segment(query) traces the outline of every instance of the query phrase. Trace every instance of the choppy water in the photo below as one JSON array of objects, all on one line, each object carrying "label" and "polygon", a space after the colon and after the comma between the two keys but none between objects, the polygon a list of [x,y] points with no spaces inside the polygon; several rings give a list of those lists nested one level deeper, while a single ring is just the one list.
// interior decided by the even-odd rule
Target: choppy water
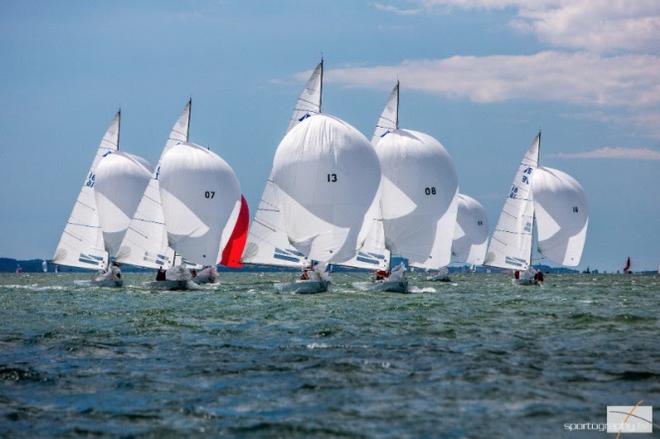
[{"label": "choppy water", "polygon": [[0,276],[0,435],[28,437],[110,435],[156,436],[403,437],[573,437],[603,437],[605,433],[567,432],[564,423],[605,423],[606,405],[660,404],[660,277],[634,276],[553,275],[543,288],[513,287],[507,275],[454,274],[455,284],[428,283],[414,277],[410,280],[420,293],[407,295],[357,292],[349,284],[365,276],[336,274],[332,293],[308,296],[274,294],[271,282],[290,278],[291,274],[222,274],[221,286],[194,292],[148,292],[140,284],[152,276],[124,274],[128,287],[121,290],[74,287],[73,279],[86,279],[85,275],[24,274]]}]

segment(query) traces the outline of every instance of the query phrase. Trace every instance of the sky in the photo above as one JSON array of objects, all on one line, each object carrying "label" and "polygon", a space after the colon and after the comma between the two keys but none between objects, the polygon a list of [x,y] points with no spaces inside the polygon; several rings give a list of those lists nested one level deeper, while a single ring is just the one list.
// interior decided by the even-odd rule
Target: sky
[{"label": "sky", "polygon": [[490,226],[494,226],[520,160],[538,130],[542,128],[541,165],[558,168],[574,176],[584,187],[589,202],[590,224],[581,267],[619,270],[630,255],[636,270],[659,268],[660,261],[660,2],[640,0],[419,0],[247,1],[213,0],[145,1],[0,1],[0,207],[0,257],[51,258],[102,135],[118,107],[122,110],[121,149],[156,162],[171,127],[189,96],[193,98],[191,141],[216,150],[235,170],[250,206],[255,210],[277,146],[285,132],[293,106],[307,75],[323,54],[326,70],[323,110],[350,122],[369,138],[395,79],[401,80],[400,127],[426,132],[441,141],[455,162],[461,192],[478,199],[487,209]]}]

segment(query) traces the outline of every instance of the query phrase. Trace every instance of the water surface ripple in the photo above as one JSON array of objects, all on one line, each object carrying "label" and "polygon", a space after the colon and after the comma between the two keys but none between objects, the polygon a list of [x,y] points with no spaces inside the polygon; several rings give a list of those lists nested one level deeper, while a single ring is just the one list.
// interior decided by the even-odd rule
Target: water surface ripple
[{"label": "water surface ripple", "polygon": [[605,423],[606,405],[660,404],[660,280],[659,276],[552,275],[544,288],[514,288],[506,274],[455,274],[452,284],[431,283],[413,275],[410,282],[418,293],[407,295],[359,292],[350,287],[353,281],[365,280],[365,274],[335,274],[331,293],[309,296],[274,294],[271,282],[290,278],[292,274],[222,274],[222,284],[195,292],[150,292],[141,285],[152,276],[125,273],[126,287],[120,290],[74,287],[73,280],[88,278],[83,274],[29,274],[0,276],[0,436],[105,436],[371,437],[556,437],[560,436],[603,437],[603,433],[564,431],[564,423]]}]

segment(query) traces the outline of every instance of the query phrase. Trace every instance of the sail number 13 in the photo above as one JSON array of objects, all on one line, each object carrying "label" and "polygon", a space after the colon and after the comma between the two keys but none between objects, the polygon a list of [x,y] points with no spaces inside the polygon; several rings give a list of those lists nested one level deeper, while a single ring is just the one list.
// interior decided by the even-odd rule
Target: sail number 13
[{"label": "sail number 13", "polygon": [[336,173],[331,173],[327,174],[327,182],[331,182],[333,183],[338,181],[338,178]]}]

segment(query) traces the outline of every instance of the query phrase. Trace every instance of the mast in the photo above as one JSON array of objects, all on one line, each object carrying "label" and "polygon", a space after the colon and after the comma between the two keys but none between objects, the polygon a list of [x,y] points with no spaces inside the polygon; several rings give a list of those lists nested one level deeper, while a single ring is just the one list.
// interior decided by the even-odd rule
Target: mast
[{"label": "mast", "polygon": [[[533,246],[534,242],[533,237],[536,224],[536,219],[535,210],[532,202],[532,207],[533,211],[532,216],[533,216],[532,227],[532,244],[530,247],[530,262],[529,267],[532,268],[533,264]],[[540,159],[541,135],[541,131],[540,128],[537,135],[538,139],[537,155],[536,159],[537,163],[536,169],[539,167]],[[537,235],[537,241],[538,239],[538,233]],[[530,183],[531,186],[531,180]],[[530,192],[531,195],[531,189]]]},{"label": "mast", "polygon": [[121,120],[121,106],[118,110],[117,115],[118,119],[117,136],[117,145],[116,143],[117,150],[119,150],[120,140]]},{"label": "mast", "polygon": [[320,71],[320,86],[319,107],[319,113],[323,112],[322,111],[322,107],[323,87],[323,78],[324,64],[323,55],[322,55],[320,63],[321,68]]},{"label": "mast", "polygon": [[189,107],[187,124],[186,137],[186,142],[190,141],[189,140],[190,124],[191,120],[192,104],[192,99],[193,98],[189,97],[188,106]]},{"label": "mast", "polygon": [[395,127],[398,131],[399,127],[399,106],[400,92],[399,88],[400,84],[399,80],[397,78],[396,87],[396,97],[397,97],[396,114]]}]

